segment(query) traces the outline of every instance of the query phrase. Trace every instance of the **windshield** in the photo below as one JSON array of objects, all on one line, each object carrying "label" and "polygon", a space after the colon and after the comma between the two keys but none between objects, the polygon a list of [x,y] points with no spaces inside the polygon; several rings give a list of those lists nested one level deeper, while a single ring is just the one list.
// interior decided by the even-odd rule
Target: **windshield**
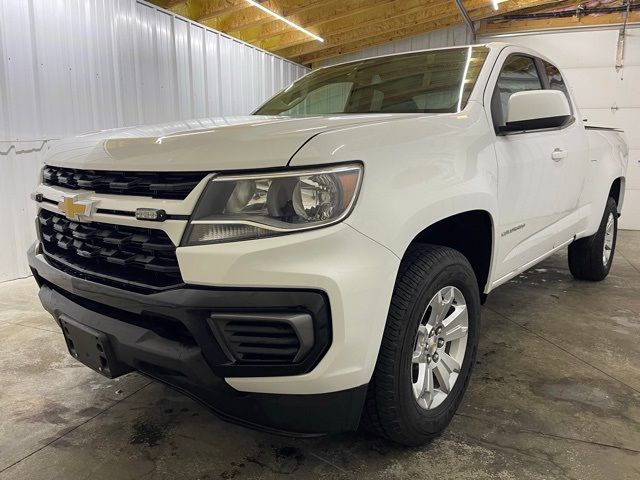
[{"label": "windshield", "polygon": [[466,104],[489,50],[485,47],[464,47],[403,54],[365,60],[324,68],[311,72],[265,103],[255,114],[260,115],[300,116],[350,113],[451,113],[461,111]]}]

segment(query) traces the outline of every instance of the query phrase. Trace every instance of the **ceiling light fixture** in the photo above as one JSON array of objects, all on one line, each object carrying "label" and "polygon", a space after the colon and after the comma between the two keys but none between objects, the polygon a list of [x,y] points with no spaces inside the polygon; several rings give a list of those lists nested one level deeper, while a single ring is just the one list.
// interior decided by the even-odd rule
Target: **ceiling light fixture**
[{"label": "ceiling light fixture", "polygon": [[498,10],[499,9],[498,0],[492,0],[492,5],[494,10]]},{"label": "ceiling light fixture", "polygon": [[324,39],[321,37],[292,22],[284,17],[270,10],[262,5],[256,1],[252,0],[245,0],[250,4],[258,8],[264,12],[282,21],[292,27],[302,32],[320,42],[324,43]]}]

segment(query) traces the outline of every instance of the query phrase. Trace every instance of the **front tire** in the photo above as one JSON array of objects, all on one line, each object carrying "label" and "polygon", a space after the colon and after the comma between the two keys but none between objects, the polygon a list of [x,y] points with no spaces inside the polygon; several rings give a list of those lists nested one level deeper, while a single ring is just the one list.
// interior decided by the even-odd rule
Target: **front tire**
[{"label": "front tire", "polygon": [[401,264],[393,295],[377,363],[369,386],[362,423],[375,433],[395,442],[411,446],[423,444],[438,435],[447,427],[460,403],[469,381],[477,349],[480,317],[480,301],[478,285],[473,269],[466,258],[454,249],[431,245],[418,245],[410,247]]},{"label": "front tire", "polygon": [[568,250],[568,257],[570,272],[577,279],[592,281],[600,281],[607,277],[613,262],[617,237],[618,220],[617,205],[614,199],[609,196],[598,231],[594,235],[580,239],[569,245]]}]

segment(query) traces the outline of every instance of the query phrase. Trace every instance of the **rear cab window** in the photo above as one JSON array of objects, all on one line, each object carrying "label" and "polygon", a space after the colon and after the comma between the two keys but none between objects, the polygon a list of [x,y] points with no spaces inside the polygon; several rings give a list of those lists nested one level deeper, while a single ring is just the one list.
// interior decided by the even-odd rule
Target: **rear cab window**
[{"label": "rear cab window", "polygon": [[570,96],[567,87],[561,74],[558,68],[554,65],[544,60],[541,60],[545,73],[548,83],[550,89],[556,90],[560,91],[564,93],[566,97],[573,114],[573,109]]}]

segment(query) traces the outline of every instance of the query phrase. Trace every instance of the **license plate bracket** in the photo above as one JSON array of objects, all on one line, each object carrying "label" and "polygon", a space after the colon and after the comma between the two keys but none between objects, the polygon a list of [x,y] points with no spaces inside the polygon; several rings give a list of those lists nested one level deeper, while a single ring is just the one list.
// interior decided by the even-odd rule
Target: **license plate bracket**
[{"label": "license plate bracket", "polygon": [[115,378],[133,369],[118,361],[113,353],[109,339],[106,334],[78,322],[64,315],[59,316],[60,325],[70,354],[82,363],[108,378]]}]

